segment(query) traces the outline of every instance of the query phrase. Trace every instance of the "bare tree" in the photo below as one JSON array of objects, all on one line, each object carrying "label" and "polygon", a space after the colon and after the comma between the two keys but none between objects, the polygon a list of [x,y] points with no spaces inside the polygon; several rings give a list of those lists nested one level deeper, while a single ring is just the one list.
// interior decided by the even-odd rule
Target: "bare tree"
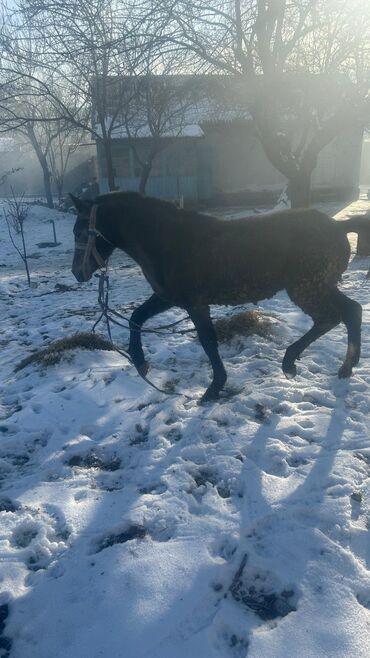
[{"label": "bare tree", "polygon": [[[27,219],[29,208],[22,197],[18,199],[13,192],[12,198],[8,202],[8,206],[4,213],[10,239],[13,246],[23,261],[25,269],[29,288],[31,285],[31,281],[29,269],[24,227],[25,221]],[[21,246],[18,245],[13,233],[20,235],[21,242]]]},{"label": "bare tree", "polygon": [[[121,97],[112,98],[112,90],[115,89],[114,78],[127,74],[125,54],[127,50],[129,37],[132,29],[131,9],[123,4],[118,4],[111,0],[82,0],[77,4],[72,0],[65,1],[53,0],[35,3],[30,0],[23,0],[21,5],[24,24],[31,35],[32,42],[40,44],[36,58],[38,71],[38,80],[42,82],[50,102],[54,105],[54,118],[63,120],[89,133],[102,147],[106,164],[109,189],[115,189],[115,180],[112,157],[111,136],[121,104]],[[9,64],[15,65],[10,55]]]},{"label": "bare tree", "polygon": [[122,128],[132,151],[140,172],[139,192],[144,195],[149,177],[155,160],[161,151],[171,146],[177,138],[185,133],[186,125],[189,121],[188,115],[196,98],[196,89],[192,76],[176,76],[167,74],[167,70],[171,72],[175,69],[167,61],[165,70],[159,75],[154,75],[148,60],[146,72],[126,79],[121,82],[125,89],[123,98],[121,115],[117,117],[117,121],[122,120]]},{"label": "bare tree", "polygon": [[187,58],[190,52],[210,72],[223,72],[241,77],[245,84],[245,103],[253,118],[257,132],[269,160],[288,179],[290,197],[293,205],[309,205],[310,179],[321,150],[346,128],[356,125],[362,126],[368,109],[369,77],[369,36],[370,16],[366,0],[355,0],[349,3],[344,0],[292,0],[192,0],[166,1],[162,3],[162,20],[166,27],[166,40]]},{"label": "bare tree", "polygon": [[65,175],[68,167],[71,155],[77,150],[82,140],[83,135],[81,130],[77,129],[73,124],[60,121],[56,123],[60,130],[54,130],[55,138],[50,141],[50,146],[48,152],[48,158],[49,168],[51,172],[53,181],[58,195],[58,201],[61,202],[63,195],[63,191]]},{"label": "bare tree", "polygon": [[[115,189],[116,185],[112,148],[114,134],[120,126],[125,125],[129,142],[141,169],[140,189],[144,190],[155,157],[164,146],[163,136],[169,132],[174,135],[180,131],[181,117],[184,113],[185,96],[189,94],[189,84],[186,90],[180,83],[171,87],[165,77],[171,65],[163,57],[163,28],[155,33],[156,11],[148,5],[143,12],[137,13],[130,2],[117,3],[113,0],[82,0],[77,4],[72,0],[42,0],[36,3],[31,0],[19,0],[20,9],[14,22],[13,40],[7,40],[6,60],[9,76],[23,75],[27,85],[30,81],[29,69],[32,65],[32,83],[46,94],[53,116],[49,116],[48,134],[64,121],[91,134],[102,154],[109,190]],[[144,158],[135,143],[136,134],[146,124],[151,145]],[[20,122],[22,131],[30,113],[23,111],[10,119]],[[37,119],[33,113],[29,132],[35,132],[34,125]],[[52,139],[54,148],[64,131]],[[129,86],[120,83],[130,79]],[[174,60],[172,54],[171,73]]]},{"label": "bare tree", "polygon": [[53,208],[52,181],[52,174],[49,163],[49,153],[53,144],[67,128],[66,120],[60,120],[61,111],[59,99],[50,91],[54,90],[54,81],[49,71],[43,71],[39,64],[40,58],[43,52],[44,44],[42,40],[35,42],[25,22],[22,13],[12,10],[8,12],[9,23],[3,27],[1,34],[1,42],[3,50],[2,65],[0,71],[2,75],[2,84],[0,90],[0,124],[3,132],[8,131],[20,136],[23,142],[29,145],[34,152],[42,169],[45,194],[48,206]]}]

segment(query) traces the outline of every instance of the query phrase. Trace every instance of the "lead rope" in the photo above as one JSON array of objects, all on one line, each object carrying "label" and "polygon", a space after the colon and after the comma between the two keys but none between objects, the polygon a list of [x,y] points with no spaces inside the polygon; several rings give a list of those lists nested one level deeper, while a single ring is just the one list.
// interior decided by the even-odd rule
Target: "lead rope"
[{"label": "lead rope", "polygon": [[[109,276],[107,272],[107,264],[104,269],[102,269],[100,273],[95,275],[99,279],[98,290],[98,302],[101,309],[101,313],[98,319],[93,325],[92,332],[94,333],[97,326],[102,320],[104,317],[106,324],[108,336],[114,350],[115,351],[129,361],[133,366],[134,364],[132,358],[127,352],[118,348],[113,341],[110,324],[112,322],[120,326],[124,326],[109,317]],[[183,396],[189,400],[193,399],[183,393],[170,393],[170,392],[160,388],[151,381],[144,375],[138,372],[139,376],[149,385],[157,391],[164,394],[169,395]],[[140,331],[140,327],[138,325],[136,331]]]}]

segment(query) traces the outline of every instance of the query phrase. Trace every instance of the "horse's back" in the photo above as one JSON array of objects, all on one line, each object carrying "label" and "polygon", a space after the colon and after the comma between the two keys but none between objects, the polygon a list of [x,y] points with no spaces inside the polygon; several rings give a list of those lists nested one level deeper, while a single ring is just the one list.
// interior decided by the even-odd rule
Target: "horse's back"
[{"label": "horse's back", "polygon": [[314,210],[289,211],[238,220],[222,220],[207,218],[203,225],[200,215],[198,227],[185,227],[185,233],[174,256],[175,261],[170,268],[174,286],[181,295],[198,304],[236,304],[244,302],[254,302],[271,297],[280,290],[293,286],[306,279],[312,280],[312,285],[335,285],[348,264],[350,252],[347,237],[337,230],[335,221],[326,215]]}]

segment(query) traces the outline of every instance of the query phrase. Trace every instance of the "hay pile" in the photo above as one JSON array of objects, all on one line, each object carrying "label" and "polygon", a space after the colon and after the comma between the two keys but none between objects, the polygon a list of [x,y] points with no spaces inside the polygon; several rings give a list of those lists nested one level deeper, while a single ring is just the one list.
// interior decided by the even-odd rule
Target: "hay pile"
[{"label": "hay pile", "polygon": [[20,370],[31,364],[37,364],[45,366],[53,365],[59,362],[67,351],[78,349],[93,350],[103,350],[110,351],[114,349],[113,345],[105,338],[101,335],[90,332],[81,332],[56,340],[50,343],[46,348],[36,351],[21,361],[15,368],[15,372]]},{"label": "hay pile", "polygon": [[271,336],[275,322],[273,319],[257,311],[245,311],[226,318],[219,319],[214,322],[214,326],[216,331],[217,337],[220,342],[229,342],[236,336],[247,336],[255,334],[267,338]]}]

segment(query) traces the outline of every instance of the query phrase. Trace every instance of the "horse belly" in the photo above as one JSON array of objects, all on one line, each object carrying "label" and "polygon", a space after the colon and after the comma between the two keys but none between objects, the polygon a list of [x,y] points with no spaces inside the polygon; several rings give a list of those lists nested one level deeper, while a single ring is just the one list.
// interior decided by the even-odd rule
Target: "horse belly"
[{"label": "horse belly", "polygon": [[245,303],[256,303],[262,300],[271,298],[283,287],[280,283],[272,279],[265,282],[245,283],[241,280],[238,285],[225,287],[223,286],[213,293],[209,295],[209,304],[234,305]]},{"label": "horse belly", "polygon": [[264,299],[271,298],[280,290],[286,286],[280,273],[276,272],[267,272],[262,276],[253,275],[252,273],[240,272],[231,276],[226,271],[223,275],[219,273],[206,282],[203,280],[194,281],[187,291],[193,303],[197,305],[236,305],[246,303],[256,303]]}]

